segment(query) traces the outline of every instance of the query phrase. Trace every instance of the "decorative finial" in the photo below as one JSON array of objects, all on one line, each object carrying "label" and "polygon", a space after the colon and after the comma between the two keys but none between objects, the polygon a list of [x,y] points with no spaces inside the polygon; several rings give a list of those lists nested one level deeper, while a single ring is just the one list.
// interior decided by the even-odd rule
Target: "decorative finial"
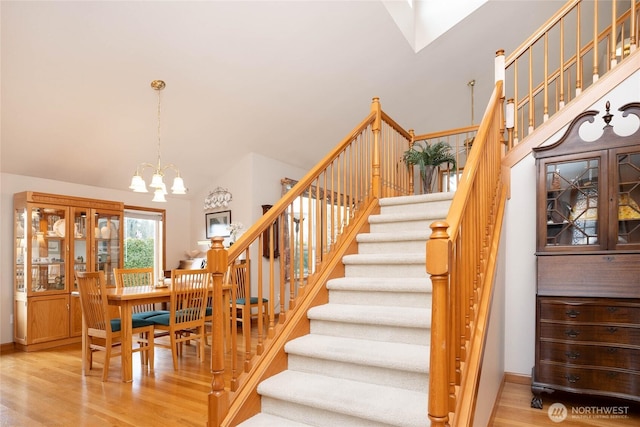
[{"label": "decorative finial", "polygon": [[603,116],[604,122],[605,120],[606,126],[604,127],[609,127],[610,125],[610,121],[612,120],[613,116],[614,115],[610,114],[610,103],[611,102],[607,101],[605,106],[606,110],[606,114]]}]

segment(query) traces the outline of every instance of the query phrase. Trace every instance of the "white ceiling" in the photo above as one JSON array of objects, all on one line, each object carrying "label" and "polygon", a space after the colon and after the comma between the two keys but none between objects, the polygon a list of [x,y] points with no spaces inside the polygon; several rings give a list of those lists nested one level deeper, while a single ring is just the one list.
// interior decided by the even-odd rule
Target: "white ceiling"
[{"label": "white ceiling", "polygon": [[215,178],[251,151],[303,168],[310,168],[365,118],[373,97],[380,97],[383,109],[401,125],[421,133],[471,125],[470,80],[475,80],[475,123],[479,121],[493,86],[493,66],[496,49],[505,49],[508,54],[564,4],[563,0],[541,1],[491,0],[416,54],[380,1],[110,1],[64,2],[1,1],[1,168],[3,172],[126,190],[137,163],[156,161],[157,93],[149,87],[152,80],[163,79],[168,85],[162,93],[162,161],[177,164],[192,195],[219,184]]}]

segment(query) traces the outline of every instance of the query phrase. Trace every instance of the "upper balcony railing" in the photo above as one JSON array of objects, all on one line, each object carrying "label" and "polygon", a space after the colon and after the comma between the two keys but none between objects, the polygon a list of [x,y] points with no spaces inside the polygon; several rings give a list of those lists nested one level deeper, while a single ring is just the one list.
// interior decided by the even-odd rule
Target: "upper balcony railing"
[{"label": "upper balcony railing", "polygon": [[505,59],[505,77],[495,79],[505,81],[504,94],[507,101],[505,118],[508,134],[507,149],[512,148],[593,83],[636,50],[638,37],[638,11],[640,4],[635,0],[591,1],[571,0],[517,49]]}]

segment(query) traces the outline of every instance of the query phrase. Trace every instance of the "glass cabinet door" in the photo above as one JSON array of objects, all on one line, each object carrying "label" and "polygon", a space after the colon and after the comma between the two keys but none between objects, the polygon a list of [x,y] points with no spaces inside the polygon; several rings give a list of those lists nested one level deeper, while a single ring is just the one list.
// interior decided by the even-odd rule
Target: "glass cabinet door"
[{"label": "glass cabinet door", "polygon": [[615,220],[615,230],[617,230],[617,240],[611,243],[619,249],[625,248],[630,249],[640,249],[640,152],[617,152],[615,157],[616,161],[617,196],[616,200],[617,206]]},{"label": "glass cabinet door", "polygon": [[600,158],[592,158],[561,162],[550,162],[545,164],[546,195],[546,246],[599,246],[599,212],[598,205]]},{"label": "glass cabinet door", "polygon": [[26,222],[27,230],[26,235],[28,236],[26,257],[31,261],[27,273],[31,287],[30,292],[37,292],[66,291],[66,268],[65,263],[66,259],[67,223],[67,208],[52,206],[44,206],[34,207],[29,205],[26,213],[28,217]]},{"label": "glass cabinet door", "polygon": [[72,263],[73,267],[73,286],[71,290],[73,291],[77,290],[77,283],[75,279],[75,271],[87,271],[87,263],[89,262],[88,239],[89,226],[86,221],[90,220],[90,214],[89,209],[83,208],[73,208],[72,210],[74,235],[73,238],[73,253],[71,254],[73,257]]},{"label": "glass cabinet door", "polygon": [[93,260],[94,264],[94,271],[104,271],[106,280],[107,286],[115,286],[114,273],[114,268],[121,268],[120,261],[121,257],[120,248],[122,213],[97,212],[94,216],[94,256]]},{"label": "glass cabinet door", "polygon": [[22,207],[16,207],[14,214],[14,232],[15,240],[14,244],[15,262],[15,273],[14,284],[16,292],[26,292],[25,273],[28,267],[27,244],[28,233],[26,231],[28,227],[26,209]]}]

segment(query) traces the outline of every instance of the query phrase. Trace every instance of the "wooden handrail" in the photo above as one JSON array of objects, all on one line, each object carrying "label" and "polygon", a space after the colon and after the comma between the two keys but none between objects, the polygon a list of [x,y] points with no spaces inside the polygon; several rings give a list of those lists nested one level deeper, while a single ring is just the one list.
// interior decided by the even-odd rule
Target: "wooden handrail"
[{"label": "wooden handrail", "polygon": [[[484,349],[484,332],[488,319],[488,311],[495,265],[494,258],[502,222],[502,215],[507,193],[501,167],[502,154],[503,114],[502,81],[498,81],[475,138],[474,144],[446,220],[436,222],[431,225],[433,232],[427,244],[426,267],[432,282],[432,309],[430,365],[439,369],[430,369],[429,417],[432,426],[461,425],[472,425],[478,386],[480,363]],[[468,406],[463,409],[461,402]]]}]

